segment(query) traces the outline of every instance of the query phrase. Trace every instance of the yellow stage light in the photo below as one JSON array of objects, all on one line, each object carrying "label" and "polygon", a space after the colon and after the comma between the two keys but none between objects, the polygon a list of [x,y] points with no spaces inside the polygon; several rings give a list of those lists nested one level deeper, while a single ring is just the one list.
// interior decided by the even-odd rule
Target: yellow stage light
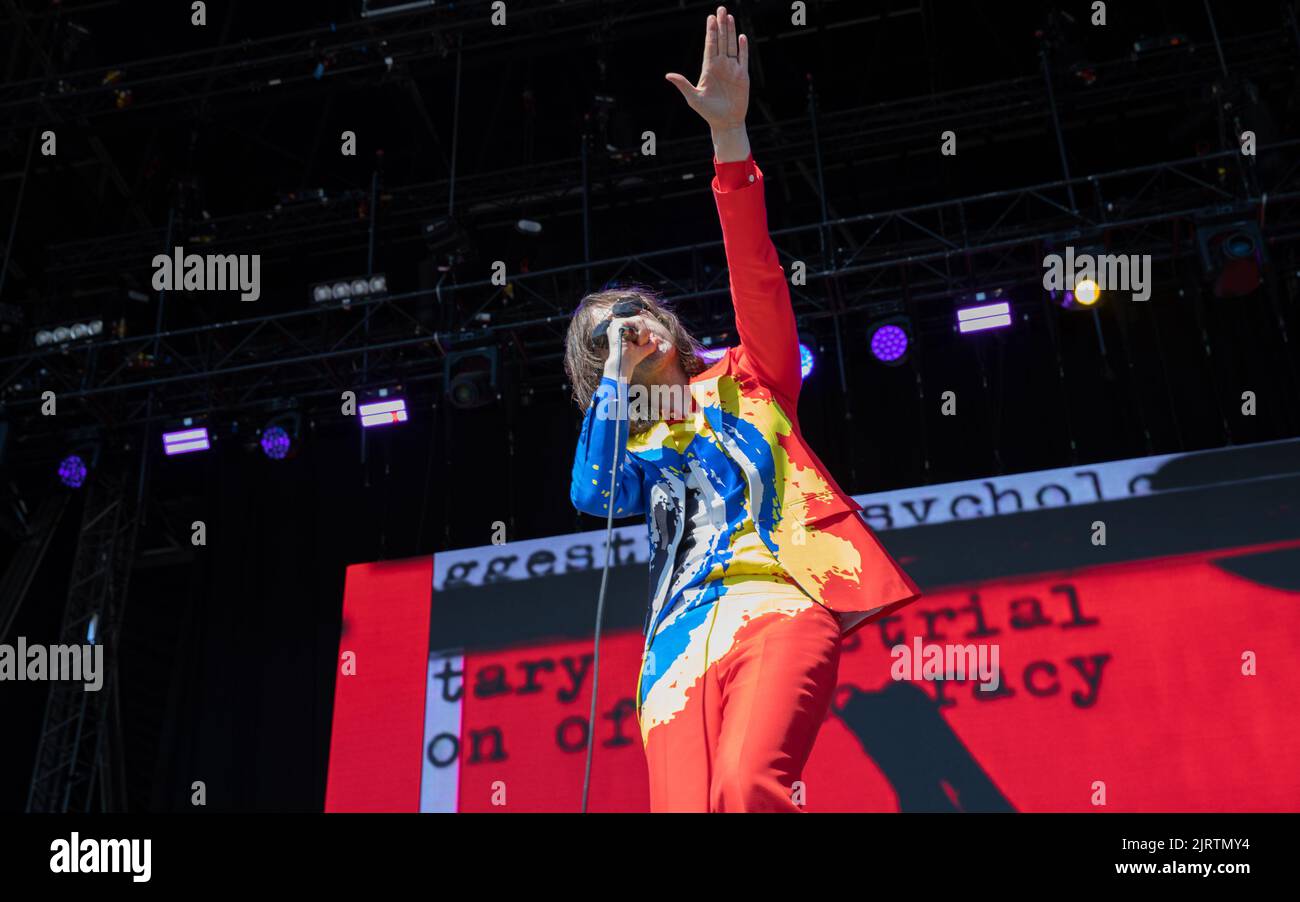
[{"label": "yellow stage light", "polygon": [[1090,306],[1096,303],[1100,299],[1101,290],[1099,286],[1094,280],[1088,279],[1083,279],[1076,284],[1074,290],[1074,297],[1077,303],[1086,306]]}]

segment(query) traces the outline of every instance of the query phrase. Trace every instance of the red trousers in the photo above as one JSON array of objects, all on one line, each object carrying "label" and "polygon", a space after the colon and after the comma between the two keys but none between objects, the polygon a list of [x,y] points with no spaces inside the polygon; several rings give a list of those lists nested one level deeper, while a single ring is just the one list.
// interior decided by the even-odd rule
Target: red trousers
[{"label": "red trousers", "polygon": [[685,612],[656,635],[643,666],[641,724],[649,771],[651,810],[657,812],[802,812],[808,790],[799,779],[835,690],[840,651],[840,625],[837,615],[793,587],[769,585],[744,586],[697,610]]}]

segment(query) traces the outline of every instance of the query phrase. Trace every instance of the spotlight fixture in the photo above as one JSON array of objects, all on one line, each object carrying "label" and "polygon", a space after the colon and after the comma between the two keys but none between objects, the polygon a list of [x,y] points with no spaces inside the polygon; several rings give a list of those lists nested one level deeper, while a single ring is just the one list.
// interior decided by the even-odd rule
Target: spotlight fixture
[{"label": "spotlight fixture", "polygon": [[1096,279],[1084,277],[1075,281],[1074,286],[1060,292],[1054,289],[1048,293],[1053,300],[1060,300],[1061,307],[1070,311],[1081,311],[1090,307],[1095,307],[1101,298],[1101,286],[1097,284]]},{"label": "spotlight fixture", "polygon": [[1101,243],[1077,247],[1067,247],[1064,251],[1064,289],[1049,288],[1049,298],[1064,309],[1076,311],[1094,308],[1103,298],[1104,292],[1098,280],[1101,274],[1099,265],[1084,265],[1080,271],[1080,261],[1101,261],[1108,251]]},{"label": "spotlight fixture", "polygon": [[1197,228],[1197,236],[1204,276],[1211,284],[1215,296],[1221,298],[1243,297],[1255,291],[1262,282],[1262,270],[1266,260],[1262,235],[1254,222],[1236,222]]},{"label": "spotlight fixture", "polygon": [[274,417],[262,427],[259,437],[259,445],[263,453],[268,459],[279,461],[294,457],[300,449],[301,417],[298,413],[293,412]]},{"label": "spotlight fixture", "polygon": [[72,443],[58,464],[57,473],[60,482],[68,488],[77,489],[83,487],[89,475],[98,465],[101,445],[92,428],[82,428],[74,431],[69,437]]},{"label": "spotlight fixture", "polygon": [[386,294],[388,290],[386,277],[383,273],[370,276],[360,276],[340,279],[314,284],[310,291],[312,302],[319,304],[337,302],[346,308],[352,301],[371,296]]},{"label": "spotlight fixture", "polygon": [[911,322],[906,316],[895,316],[875,322],[868,329],[868,338],[871,354],[878,362],[890,366],[898,366],[907,361],[911,340]]},{"label": "spotlight fixture", "polygon": [[1009,301],[1001,300],[1002,293],[1001,289],[991,292],[979,292],[962,299],[968,306],[959,307],[956,312],[956,319],[958,330],[962,334],[1006,327],[1011,326],[1011,314]]},{"label": "spotlight fixture", "polygon": [[292,443],[287,431],[282,426],[274,425],[263,429],[260,439],[260,447],[267,458],[274,460],[283,460],[288,456]]},{"label": "spotlight fixture", "polygon": [[162,433],[164,451],[167,456],[210,450],[210,436],[206,426],[193,426],[193,419],[187,418],[181,424],[186,427],[180,430]]},{"label": "spotlight fixture", "polygon": [[408,418],[406,403],[403,398],[390,396],[387,389],[381,389],[373,400],[362,403],[359,408],[361,424],[364,428],[368,428],[405,422]]},{"label": "spotlight fixture", "polygon": [[486,406],[497,399],[498,356],[496,347],[489,347],[450,353],[444,359],[444,382],[446,395],[455,408],[470,409]]},{"label": "spotlight fixture", "polygon": [[88,468],[85,461],[79,454],[73,453],[64,458],[60,463],[58,469],[58,477],[65,486],[75,489],[82,487],[88,473]]},{"label": "spotlight fixture", "polygon": [[1095,305],[1100,299],[1102,291],[1095,279],[1083,278],[1076,282],[1072,290],[1074,302],[1086,307]]}]

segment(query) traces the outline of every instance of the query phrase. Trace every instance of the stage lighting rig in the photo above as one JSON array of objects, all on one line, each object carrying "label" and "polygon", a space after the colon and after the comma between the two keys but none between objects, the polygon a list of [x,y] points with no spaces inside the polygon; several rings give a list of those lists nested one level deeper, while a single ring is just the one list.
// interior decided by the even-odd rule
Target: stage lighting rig
[{"label": "stage lighting rig", "polygon": [[311,300],[317,304],[337,304],[345,308],[349,307],[353,301],[388,294],[388,285],[386,277],[383,273],[369,276],[359,276],[314,284],[311,289]]},{"label": "stage lighting rig", "polygon": [[211,446],[211,439],[207,426],[199,424],[194,418],[186,417],[180,423],[180,428],[164,432],[162,436],[164,452],[168,456],[172,456],[209,450]]},{"label": "stage lighting rig", "polygon": [[296,412],[290,412],[271,417],[259,432],[258,444],[262,452],[268,459],[278,461],[290,459],[296,456],[301,449],[302,421],[301,415]]},{"label": "stage lighting rig", "polygon": [[42,328],[36,331],[33,337],[34,344],[38,347],[43,347],[53,345],[63,345],[83,341],[101,336],[104,332],[104,321],[98,318],[66,323],[56,326]]},{"label": "stage lighting rig", "polygon": [[907,316],[898,315],[875,321],[868,328],[868,343],[873,358],[886,366],[899,366],[907,361],[911,347],[912,335],[912,323]]},{"label": "stage lighting rig", "polygon": [[363,429],[406,422],[409,418],[405,399],[395,394],[396,389],[392,390],[385,388],[377,391],[359,405],[358,412]]},{"label": "stage lighting rig", "polygon": [[68,488],[77,489],[81,488],[90,474],[98,465],[100,454],[100,442],[93,428],[76,430],[69,437],[70,442],[69,451],[60,459],[57,469],[57,475],[61,483]]},{"label": "stage lighting rig", "polygon": [[1197,227],[1197,237],[1204,277],[1211,283],[1214,296],[1221,298],[1234,298],[1249,295],[1259,287],[1266,259],[1264,242],[1257,224],[1247,221]]},{"label": "stage lighting rig", "polygon": [[1103,290],[1098,280],[1102,274],[1094,268],[1085,268],[1084,272],[1079,273],[1068,271],[1069,260],[1086,260],[1099,261],[1105,258],[1108,250],[1101,244],[1080,246],[1072,250],[1067,250],[1067,270],[1065,274],[1065,288],[1059,291],[1054,288],[1049,291],[1049,298],[1064,309],[1078,311],[1095,307],[1103,299]]},{"label": "stage lighting rig", "polygon": [[1004,296],[1002,288],[990,292],[980,291],[960,298],[956,314],[956,327],[961,334],[1008,327],[1012,324],[1011,304]]},{"label": "stage lighting rig", "polygon": [[444,382],[446,395],[454,407],[462,409],[471,409],[485,406],[498,399],[498,353],[495,346],[449,353],[444,359]]}]

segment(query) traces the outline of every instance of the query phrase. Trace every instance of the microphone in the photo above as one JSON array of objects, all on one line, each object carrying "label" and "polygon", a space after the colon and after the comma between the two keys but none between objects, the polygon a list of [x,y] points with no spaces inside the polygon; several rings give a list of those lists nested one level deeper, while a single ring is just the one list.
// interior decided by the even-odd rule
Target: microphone
[{"label": "microphone", "polygon": [[[605,318],[594,326],[588,340],[594,347],[603,349],[607,346],[608,340],[607,334],[609,326],[614,318],[632,316],[647,309],[647,305],[639,298],[633,295],[628,295],[619,299],[611,308],[611,315]],[[620,338],[626,339],[635,335],[635,330],[631,325],[625,324],[620,328]]]}]

